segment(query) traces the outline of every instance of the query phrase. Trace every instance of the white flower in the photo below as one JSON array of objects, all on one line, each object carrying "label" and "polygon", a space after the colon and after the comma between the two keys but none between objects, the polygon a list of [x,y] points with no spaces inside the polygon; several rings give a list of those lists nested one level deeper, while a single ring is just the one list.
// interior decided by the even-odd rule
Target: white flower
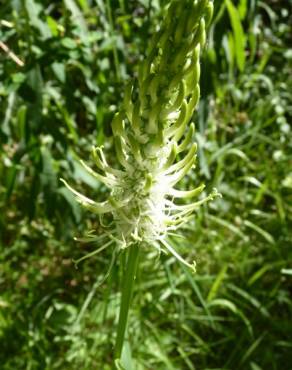
[{"label": "white flower", "polygon": [[196,160],[197,144],[191,144],[195,125],[188,126],[198,101],[200,92],[199,88],[200,66],[199,61],[200,51],[205,42],[205,17],[208,22],[212,11],[212,2],[208,0],[187,0],[182,3],[178,1],[172,2],[160,31],[154,36],[147,58],[141,63],[138,80],[137,98],[133,98],[134,85],[129,85],[126,90],[124,100],[120,112],[115,115],[112,125],[116,155],[120,168],[113,168],[108,165],[102,148],[93,148],[93,155],[100,172],[96,173],[83,162],[81,162],[87,171],[111,190],[110,197],[104,202],[98,203],[82,195],[62,180],[80,203],[90,211],[99,215],[111,212],[113,220],[111,232],[112,240],[118,243],[121,248],[130,247],[133,243],[167,250],[182,262],[191,267],[171,246],[167,240],[168,232],[176,230],[189,219],[192,213],[203,203],[218,195],[216,190],[202,200],[186,204],[181,201],[201,194],[204,185],[189,191],[182,191],[175,187],[192,168]]}]

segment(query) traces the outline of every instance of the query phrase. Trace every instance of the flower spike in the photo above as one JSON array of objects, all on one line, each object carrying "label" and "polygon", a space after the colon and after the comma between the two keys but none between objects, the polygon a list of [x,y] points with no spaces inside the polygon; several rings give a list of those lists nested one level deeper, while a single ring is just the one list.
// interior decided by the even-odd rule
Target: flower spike
[{"label": "flower spike", "polygon": [[[117,243],[120,248],[147,246],[171,253],[178,260],[194,270],[194,265],[186,262],[170,244],[168,237],[169,232],[175,233],[179,227],[189,220],[193,211],[201,205],[219,195],[216,190],[203,199],[188,204],[186,200],[197,196],[204,190],[204,185],[188,190],[178,190],[173,187],[183,179],[195,164],[197,145],[191,144],[194,131],[194,124],[189,124],[199,100],[200,54],[206,41],[206,27],[210,22],[213,10],[212,0],[172,0],[159,31],[154,36],[150,43],[148,55],[140,64],[137,81],[127,85],[119,112],[115,114],[112,123],[112,129],[118,169],[108,165],[101,148],[93,148],[93,155],[96,165],[101,174],[94,171],[81,160],[81,164],[88,172],[110,189],[110,195],[107,201],[98,203],[84,196],[75,190],[63,180],[65,185],[85,208],[97,214],[112,213],[112,222],[105,232],[112,235],[111,240]],[[179,199],[178,205],[174,202]]]}]

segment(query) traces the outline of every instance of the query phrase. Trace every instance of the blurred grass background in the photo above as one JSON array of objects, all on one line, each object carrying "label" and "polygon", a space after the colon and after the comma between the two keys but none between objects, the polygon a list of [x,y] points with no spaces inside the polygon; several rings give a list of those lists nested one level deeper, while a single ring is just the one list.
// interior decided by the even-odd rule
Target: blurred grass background
[{"label": "blurred grass background", "polygon": [[[79,166],[79,158],[90,160],[90,146],[104,144],[109,157],[113,159],[110,122],[123,96],[125,80],[136,75],[138,61],[145,53],[150,35],[155,32],[168,0],[62,0],[8,0],[0,8],[0,165],[0,368],[4,370],[110,369],[119,301],[119,264],[117,260],[108,279],[100,285],[111,263],[111,251],[80,263],[76,269],[72,261],[94,250],[96,246],[73,241],[73,236],[82,236],[88,230],[99,230],[97,219],[80,209],[59,180],[62,175],[94,197],[103,199],[105,190]],[[197,130],[194,138],[199,144],[199,164],[187,180],[197,184],[205,181],[208,190],[216,186],[224,197],[201,209],[183,231],[184,238],[173,240],[180,252],[190,260],[197,260],[197,274],[193,275],[169,256],[158,258],[152,250],[143,252],[130,320],[129,339],[125,349],[123,363],[126,370],[161,369],[292,370],[292,147],[291,132],[292,104],[292,61],[291,0],[216,0],[214,17],[202,63],[202,95],[199,108],[194,118]],[[25,63],[22,68],[3,49],[3,43]]]}]

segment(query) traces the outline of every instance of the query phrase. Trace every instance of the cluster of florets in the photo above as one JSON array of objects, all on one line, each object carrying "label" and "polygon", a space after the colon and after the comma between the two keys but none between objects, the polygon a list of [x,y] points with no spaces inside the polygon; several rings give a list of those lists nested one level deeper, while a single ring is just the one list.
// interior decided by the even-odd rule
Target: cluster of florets
[{"label": "cluster of florets", "polygon": [[213,198],[218,193],[214,190],[210,195],[199,201],[185,204],[184,199],[195,197],[201,193],[204,187],[202,185],[192,190],[179,190],[174,187],[192,168],[196,159],[196,144],[191,144],[195,125],[189,123],[199,99],[200,51],[205,42],[205,28],[211,17],[213,7],[211,0],[176,0],[171,3],[168,12],[160,30],[154,37],[150,45],[148,56],[140,65],[135,91],[134,84],[130,84],[126,89],[122,107],[113,119],[112,126],[116,155],[120,168],[111,168],[106,160],[102,148],[93,148],[93,156],[100,173],[95,172],[82,162],[88,172],[111,189],[110,197],[104,203],[98,203],[84,196],[73,189],[65,182],[66,186],[74,193],[78,201],[87,209],[97,214],[111,213],[113,218],[113,227],[112,234],[121,247],[127,247],[134,243],[149,244],[158,248],[165,247],[178,258],[181,259],[167,241],[168,232],[175,230],[188,220],[192,212],[201,204]]}]

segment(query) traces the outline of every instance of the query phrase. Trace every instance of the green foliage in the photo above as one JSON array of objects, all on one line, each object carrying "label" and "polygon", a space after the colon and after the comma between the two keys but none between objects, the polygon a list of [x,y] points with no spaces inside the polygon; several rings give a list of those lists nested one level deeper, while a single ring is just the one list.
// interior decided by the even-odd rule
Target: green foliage
[{"label": "green foliage", "polygon": [[[0,48],[0,234],[0,309],[1,369],[110,369],[120,291],[120,268],[109,250],[79,264],[77,270],[72,262],[95,250],[95,243],[72,242],[72,237],[90,231],[100,232],[96,218],[84,213],[58,179],[66,173],[75,184],[85,183],[89,195],[98,200],[104,199],[107,191],[79,166],[79,158],[90,158],[91,146],[106,143],[105,150],[112,159],[111,120],[123,97],[125,79],[136,74],[139,58],[145,52],[150,34],[154,33],[167,1],[127,1],[75,0],[58,1],[10,0],[0,7],[0,39],[24,64],[23,68]],[[292,116],[291,41],[291,1],[215,1],[214,19],[202,62],[201,101],[198,112],[194,117],[199,163],[195,172],[185,180],[184,189],[201,182],[209,184],[206,193],[215,186],[223,194],[223,199],[201,210],[183,231],[184,237],[172,236],[172,241],[181,254],[197,262],[197,274],[193,275],[170,256],[164,256],[155,264],[150,250],[142,252],[130,320],[129,337],[120,366],[127,369],[291,369],[291,295],[292,149],[290,124]],[[111,274],[104,280],[111,266]]]}]

